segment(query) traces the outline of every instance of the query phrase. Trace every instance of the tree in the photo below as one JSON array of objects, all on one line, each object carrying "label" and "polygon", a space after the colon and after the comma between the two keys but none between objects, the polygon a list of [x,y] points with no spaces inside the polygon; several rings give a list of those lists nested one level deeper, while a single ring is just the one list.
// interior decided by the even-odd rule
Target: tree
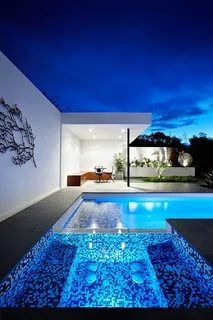
[{"label": "tree", "polygon": [[141,135],[131,143],[131,146],[152,147],[167,147],[182,148],[183,146],[180,139],[174,136],[168,136],[161,132],[156,132],[149,135]]},{"label": "tree", "polygon": [[213,166],[213,151],[212,153],[213,147],[213,140],[212,138],[208,138],[206,134],[202,133],[199,133],[198,136],[194,135],[189,141],[190,141],[190,145],[188,148],[189,153],[191,154],[194,160],[193,162],[197,169],[197,173],[199,174],[203,172],[209,172],[212,170]]}]

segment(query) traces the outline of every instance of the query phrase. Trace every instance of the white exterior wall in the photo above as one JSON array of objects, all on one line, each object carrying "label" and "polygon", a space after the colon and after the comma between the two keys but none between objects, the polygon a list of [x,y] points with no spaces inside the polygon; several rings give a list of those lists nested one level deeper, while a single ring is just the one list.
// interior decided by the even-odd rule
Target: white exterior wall
[{"label": "white exterior wall", "polygon": [[60,113],[24,75],[0,52],[0,97],[4,98],[5,102],[11,105],[17,104],[20,109],[31,125],[33,132],[36,137],[35,142],[35,158],[37,165],[36,169],[31,160],[21,166],[13,164],[11,160],[12,152],[8,151],[4,154],[0,153],[0,221],[7,217],[30,205],[59,189],[60,161]]},{"label": "white exterior wall", "polygon": [[110,171],[112,169],[113,161],[113,156],[114,154],[119,152],[123,152],[123,142],[119,141],[111,140],[81,140],[80,143],[80,167],[82,171],[94,171],[94,167],[98,165],[102,165]]},{"label": "white exterior wall", "polygon": [[145,158],[148,158],[154,160],[160,159],[165,160],[167,159],[167,148],[163,147],[131,147],[130,150],[130,161],[134,160],[134,158],[136,158],[141,161]]},{"label": "white exterior wall", "polygon": [[[193,167],[169,167],[165,169],[163,173],[164,176],[195,176],[195,168]],[[150,167],[130,167],[130,177],[134,178],[135,177],[151,177],[156,176],[156,172],[154,168]]]},{"label": "white exterior wall", "polygon": [[74,135],[70,129],[70,126],[62,125],[61,142],[61,186],[62,188],[67,186],[67,175],[69,175],[73,173],[76,173],[80,171],[80,142],[79,138],[75,135]]}]

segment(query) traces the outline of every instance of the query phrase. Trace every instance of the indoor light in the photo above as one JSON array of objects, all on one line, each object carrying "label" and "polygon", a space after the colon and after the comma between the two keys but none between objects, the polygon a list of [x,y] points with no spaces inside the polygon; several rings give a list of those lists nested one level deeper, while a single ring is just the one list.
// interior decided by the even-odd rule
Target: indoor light
[{"label": "indoor light", "polygon": [[93,139],[97,138],[95,137],[97,136],[93,135]]},{"label": "indoor light", "polygon": [[123,137],[120,135],[117,137],[120,139]]},{"label": "indoor light", "polygon": [[122,131],[123,134],[125,131],[125,129],[123,127],[121,131]]},{"label": "indoor light", "polygon": [[91,132],[93,131],[90,127],[88,131]]}]

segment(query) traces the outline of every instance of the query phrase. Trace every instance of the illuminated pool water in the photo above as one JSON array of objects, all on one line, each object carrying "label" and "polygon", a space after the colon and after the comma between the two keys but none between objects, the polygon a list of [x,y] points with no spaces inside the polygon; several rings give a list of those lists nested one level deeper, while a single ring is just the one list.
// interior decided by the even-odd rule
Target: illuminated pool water
[{"label": "illuminated pool water", "polygon": [[197,194],[166,194],[142,195],[130,194],[126,195],[122,194],[118,195],[114,194],[103,194],[105,195],[98,194],[94,195],[90,194],[85,194],[79,204],[73,211],[71,208],[60,222],[60,227],[68,230],[77,229],[93,228],[91,229],[101,228],[105,229],[109,228],[113,229],[115,228],[120,229],[124,228],[131,229],[166,229],[166,218],[213,218],[213,194],[207,194],[203,195]]},{"label": "illuminated pool water", "polygon": [[[125,308],[188,307],[213,307],[213,273],[212,266],[199,255],[174,228],[170,228],[170,233],[165,232],[166,218],[212,218],[213,208],[213,200],[212,195],[167,194],[144,195],[130,194],[118,194],[114,195],[98,194],[83,194],[67,211],[58,221],[21,260],[0,283],[0,307],[120,307]],[[155,232],[145,232],[145,228],[149,231],[154,228]],[[143,232],[133,230],[141,228]],[[159,233],[155,230],[161,229]]]},{"label": "illuminated pool water", "polygon": [[174,234],[162,233],[98,234],[76,234],[54,233],[50,232],[27,254],[0,285],[0,307],[128,307],[206,307],[213,306],[213,297],[212,270],[201,257],[189,250],[185,241]]}]

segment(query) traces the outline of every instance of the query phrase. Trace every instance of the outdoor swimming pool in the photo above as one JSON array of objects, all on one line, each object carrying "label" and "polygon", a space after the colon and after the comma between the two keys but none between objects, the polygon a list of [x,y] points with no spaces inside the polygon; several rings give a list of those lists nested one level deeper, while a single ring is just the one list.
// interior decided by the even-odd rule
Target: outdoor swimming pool
[{"label": "outdoor swimming pool", "polygon": [[[192,248],[188,242],[173,228],[166,230],[165,218],[193,217],[206,218],[212,218],[213,202],[211,195],[204,195],[200,196],[187,194],[181,197],[177,194],[161,195],[113,194],[82,194],[58,221],[26,254],[0,283],[0,307],[120,307],[125,308],[188,307],[213,307],[213,273],[212,266]],[[136,232],[139,227],[144,232]],[[160,232],[155,231],[160,228]]]},{"label": "outdoor swimming pool", "polygon": [[15,268],[0,286],[0,307],[131,307],[144,307],[206,307],[213,306],[213,299],[212,270],[203,260],[188,250],[183,241],[174,234],[143,233],[137,234],[75,234],[49,233],[40,242]]},{"label": "outdoor swimming pool", "polygon": [[55,227],[66,231],[92,229],[136,229],[155,230],[166,229],[166,218],[213,218],[213,196],[208,194],[203,195],[197,194],[143,194],[130,194],[126,195],[122,194],[85,194],[77,201],[76,205],[68,210],[64,216]]}]

